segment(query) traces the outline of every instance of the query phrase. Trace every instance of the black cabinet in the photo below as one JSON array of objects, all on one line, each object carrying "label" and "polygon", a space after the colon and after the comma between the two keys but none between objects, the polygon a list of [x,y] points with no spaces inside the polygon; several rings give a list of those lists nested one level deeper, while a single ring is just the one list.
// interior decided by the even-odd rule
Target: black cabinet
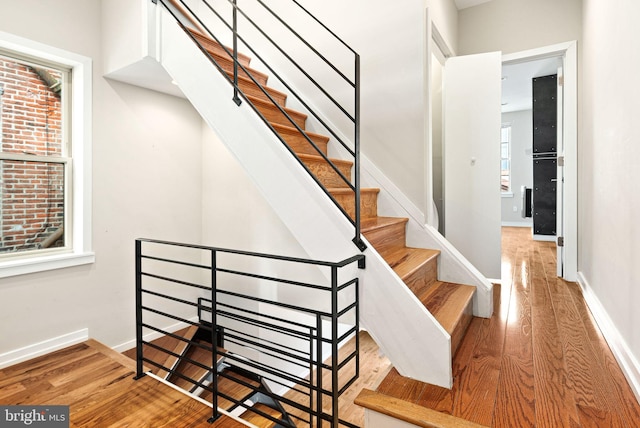
[{"label": "black cabinet", "polygon": [[556,235],[557,172],[557,74],[548,76],[532,78],[533,102],[533,198],[533,231],[535,235]]}]

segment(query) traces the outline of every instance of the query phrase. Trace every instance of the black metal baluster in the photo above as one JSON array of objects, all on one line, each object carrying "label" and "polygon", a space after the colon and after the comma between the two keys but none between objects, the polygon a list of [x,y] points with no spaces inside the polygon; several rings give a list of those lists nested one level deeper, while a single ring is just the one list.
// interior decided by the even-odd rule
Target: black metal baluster
[{"label": "black metal baluster", "polygon": [[142,244],[140,240],[135,240],[135,268],[136,276],[135,280],[136,288],[136,297],[135,295],[136,303],[136,375],[134,379],[138,379],[144,376],[143,367],[143,332],[142,325],[143,321],[142,316],[142,271],[141,262]]}]

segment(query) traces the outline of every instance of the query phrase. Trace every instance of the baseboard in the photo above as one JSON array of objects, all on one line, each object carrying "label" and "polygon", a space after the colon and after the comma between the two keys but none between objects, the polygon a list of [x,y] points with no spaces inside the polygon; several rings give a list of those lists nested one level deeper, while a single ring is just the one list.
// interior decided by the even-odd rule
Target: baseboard
[{"label": "baseboard", "polygon": [[500,226],[507,227],[518,227],[529,228],[533,227],[531,222],[526,222],[502,221]]},{"label": "baseboard", "polygon": [[557,239],[555,235],[538,235],[534,234],[533,236],[533,240],[536,241],[542,241],[551,242],[555,242]]},{"label": "baseboard", "polygon": [[84,341],[89,339],[87,328],[72,332],[21,348],[15,350],[0,354],[0,369],[40,356],[47,354]]},{"label": "baseboard", "polygon": [[584,298],[596,322],[613,353],[638,401],[640,402],[640,364],[627,345],[626,342],[614,324],[603,306],[584,276],[582,272],[578,272],[577,276],[578,282],[582,289]]}]

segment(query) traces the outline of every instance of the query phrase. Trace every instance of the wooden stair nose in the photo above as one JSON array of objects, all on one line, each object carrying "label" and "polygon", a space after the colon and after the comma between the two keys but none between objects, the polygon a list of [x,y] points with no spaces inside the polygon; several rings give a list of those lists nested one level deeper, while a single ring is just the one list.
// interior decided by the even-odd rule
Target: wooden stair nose
[{"label": "wooden stair nose", "polygon": [[370,217],[362,220],[361,224],[361,228],[363,233],[371,232],[378,229],[383,228],[390,225],[398,223],[402,223],[406,224],[409,219],[400,217]]},{"label": "wooden stair nose", "polygon": [[459,344],[464,335],[473,315],[472,310],[472,300],[476,290],[474,286],[438,281],[422,294],[417,296],[425,306],[451,336],[452,355],[455,354]]},{"label": "wooden stair nose", "polygon": [[447,414],[394,397],[366,389],[363,389],[355,400],[355,404],[359,405],[367,409],[377,412],[422,428],[442,428],[446,427],[457,428],[487,428],[487,427]]}]

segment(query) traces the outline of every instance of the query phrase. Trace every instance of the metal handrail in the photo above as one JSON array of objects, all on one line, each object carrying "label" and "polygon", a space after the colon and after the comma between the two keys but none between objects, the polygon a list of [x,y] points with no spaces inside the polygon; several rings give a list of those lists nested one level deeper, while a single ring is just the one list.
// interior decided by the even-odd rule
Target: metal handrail
[{"label": "metal handrail", "polygon": [[[360,56],[351,47],[295,0],[290,1],[316,22],[324,32],[344,46],[353,56],[353,79],[348,78],[339,68],[323,55],[297,32],[283,19],[261,0],[253,0],[272,16],[296,39],[302,42],[313,54],[330,67],[338,78],[349,84],[353,91],[353,113],[351,113],[324,88],[288,53],[238,5],[238,0],[227,0],[232,9],[230,24],[207,0],[200,0],[215,16],[231,34],[234,46],[229,50],[220,39],[183,0],[160,0],[192,39],[231,83],[233,88],[233,100],[239,106],[244,98],[251,106],[321,187],[327,195],[354,226],[355,234],[353,241],[362,252],[367,247],[361,236],[360,131]],[[246,95],[242,91],[239,86],[239,75],[241,71],[257,86],[266,97],[287,119],[296,130],[301,133],[315,151],[332,169],[336,174],[354,194],[354,219],[350,216],[290,147]],[[353,181],[344,175],[329,157],[323,153],[307,134],[273,98],[267,91],[238,60],[238,44],[239,40],[258,59],[264,64],[273,77],[277,79],[319,123],[353,158]],[[238,27],[239,15],[244,19],[263,37],[279,51],[281,55],[295,67],[305,79],[320,91],[353,125],[353,141],[348,145],[334,128],[326,122],[265,60],[240,33]],[[180,15],[184,15],[199,31],[206,30],[205,34],[220,45],[233,61],[233,69],[231,79],[210,54],[198,42],[174,11],[168,6],[167,2],[175,7]]]},{"label": "metal handrail", "polygon": [[[359,282],[357,277],[350,278],[341,270],[364,259],[361,254],[336,262],[332,262],[149,239],[137,239],[135,243],[136,289],[136,380],[146,375],[144,364],[167,373],[167,381],[173,376],[211,394],[211,422],[219,417],[218,397],[230,401],[237,407],[249,408],[244,399],[231,397],[218,389],[218,377],[234,379],[218,369],[219,357],[224,359],[224,366],[247,371],[278,385],[290,387],[307,398],[301,402],[274,393],[263,385],[257,386],[237,381],[244,386],[301,411],[308,419],[293,414],[286,417],[303,420],[311,426],[320,427],[327,422],[333,427],[353,425],[338,418],[338,397],[359,377]],[[312,302],[303,305],[296,299],[296,304],[282,303],[279,298],[257,297],[235,286],[236,282],[249,278],[257,288],[267,283],[285,287],[297,287],[304,292],[310,289],[322,293]],[[281,273],[277,276],[257,273],[268,262],[293,264],[299,277],[298,265],[313,269],[329,269],[329,283],[306,283]],[[162,345],[144,338],[145,331],[164,335],[212,353],[210,366]],[[158,317],[198,328],[208,343],[185,337],[158,326]],[[178,362],[167,368],[167,357],[201,368],[205,375],[194,379],[177,370]],[[341,358],[338,344],[355,334],[356,348]],[[354,374],[339,385],[338,373],[349,364],[355,365]],[[331,347],[330,363],[323,360],[323,344]],[[345,323],[348,313],[351,328],[339,333],[338,326]],[[322,371],[331,372],[331,382],[323,384]],[[332,404],[330,413],[323,410],[324,399],[330,399]],[[307,314],[298,320],[287,319],[292,314]],[[282,361],[286,366],[270,365],[270,359]],[[310,370],[307,378],[299,372],[302,368]],[[319,300],[326,300],[323,308],[316,307]],[[272,417],[254,409],[249,409],[267,418]],[[261,310],[251,310],[252,306],[258,304]],[[147,347],[153,354],[144,353]],[[349,288],[349,295],[341,294]],[[231,268],[232,264],[244,266]],[[260,328],[260,334],[253,333]]]}]

